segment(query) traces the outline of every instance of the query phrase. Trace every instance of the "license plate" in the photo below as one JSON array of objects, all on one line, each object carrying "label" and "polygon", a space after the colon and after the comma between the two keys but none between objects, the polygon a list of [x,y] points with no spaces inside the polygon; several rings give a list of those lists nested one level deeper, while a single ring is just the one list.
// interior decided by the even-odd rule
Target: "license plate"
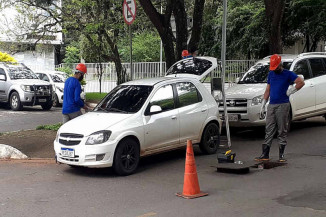
[{"label": "license plate", "polygon": [[228,120],[231,121],[238,121],[238,115],[236,114],[228,114]]},{"label": "license plate", "polygon": [[46,99],[39,99],[39,102],[46,102]]},{"label": "license plate", "polygon": [[74,149],[66,148],[61,148],[61,155],[64,157],[69,157],[73,158],[75,156],[74,153]]}]

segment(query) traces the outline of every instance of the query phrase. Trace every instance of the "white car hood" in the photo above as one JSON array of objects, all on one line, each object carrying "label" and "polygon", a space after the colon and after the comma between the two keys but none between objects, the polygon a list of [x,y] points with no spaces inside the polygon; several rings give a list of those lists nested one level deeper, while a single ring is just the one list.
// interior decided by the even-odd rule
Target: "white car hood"
[{"label": "white car hood", "polygon": [[14,79],[16,80],[11,80],[12,82],[16,84],[31,85],[50,85],[50,83],[49,82],[38,79],[16,79],[18,80]]},{"label": "white car hood", "polygon": [[228,88],[225,92],[226,98],[229,99],[233,98],[238,99],[251,99],[257,96],[263,95],[267,85],[266,83],[260,83],[258,84],[237,84]]},{"label": "white car hood", "polygon": [[133,114],[111,113],[94,112],[90,112],[69,121],[63,125],[59,128],[60,133],[71,133],[82,134],[86,136],[98,131],[107,129],[115,124],[124,120],[132,116]]}]

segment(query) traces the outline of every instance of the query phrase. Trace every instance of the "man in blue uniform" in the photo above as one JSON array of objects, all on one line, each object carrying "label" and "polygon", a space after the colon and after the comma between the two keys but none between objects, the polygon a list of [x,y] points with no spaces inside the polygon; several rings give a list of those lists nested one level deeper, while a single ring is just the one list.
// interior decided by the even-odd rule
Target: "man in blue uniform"
[{"label": "man in blue uniform", "polygon": [[[260,113],[260,119],[265,118],[265,107],[268,100],[270,97],[270,102],[267,108],[267,112],[265,134],[265,140],[262,146],[262,153],[260,157],[255,158],[256,161],[269,161],[269,153],[273,138],[274,134],[278,131],[279,150],[279,162],[285,162],[286,160],[284,157],[284,152],[287,142],[286,140],[288,127],[288,121],[290,109],[289,96],[294,93],[301,89],[305,84],[302,78],[297,76],[294,72],[282,68],[281,56],[275,54],[270,57],[270,71],[268,75],[267,86],[264,94],[261,108]],[[294,82],[295,86],[288,87]]]},{"label": "man in blue uniform", "polygon": [[84,108],[86,111],[88,108],[80,97],[81,90],[81,86],[80,81],[82,81],[84,76],[87,72],[87,68],[85,64],[80,63],[76,66],[76,70],[74,76],[70,77],[65,81],[64,90],[62,113],[63,115],[63,123],[65,123],[74,118],[78,116],[82,115],[81,108]]}]

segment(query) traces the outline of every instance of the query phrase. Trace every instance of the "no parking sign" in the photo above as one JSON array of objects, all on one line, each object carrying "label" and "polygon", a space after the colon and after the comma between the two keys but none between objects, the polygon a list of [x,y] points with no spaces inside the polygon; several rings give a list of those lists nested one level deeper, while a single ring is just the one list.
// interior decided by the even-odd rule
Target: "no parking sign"
[{"label": "no parking sign", "polygon": [[123,11],[124,21],[129,25],[131,25],[135,19],[136,15],[136,4],[135,0],[124,0],[123,7]]}]

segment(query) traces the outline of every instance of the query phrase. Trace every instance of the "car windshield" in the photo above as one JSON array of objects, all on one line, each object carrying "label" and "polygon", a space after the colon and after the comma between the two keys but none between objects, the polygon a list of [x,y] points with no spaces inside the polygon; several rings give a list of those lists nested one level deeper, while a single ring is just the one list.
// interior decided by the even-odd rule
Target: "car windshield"
[{"label": "car windshield", "polygon": [[63,83],[64,82],[62,78],[61,79],[58,75],[54,75],[50,74],[51,78],[52,78],[53,82],[58,83]]},{"label": "car windshield", "polygon": [[132,85],[120,85],[111,91],[96,107],[93,111],[115,112],[120,113],[135,113],[139,111],[148,97],[154,86]]},{"label": "car windshield", "polygon": [[[268,74],[270,70],[269,69],[269,63],[261,64],[263,63],[258,63],[250,68],[244,75],[240,80],[238,83],[241,84],[263,83],[267,83]],[[283,64],[283,68],[285,69],[289,69],[291,65],[292,62],[284,62]]]},{"label": "car windshield", "polygon": [[9,74],[10,78],[14,80],[15,79],[38,79],[37,75],[32,72],[32,71],[27,68],[19,67],[13,67],[9,68]]}]

